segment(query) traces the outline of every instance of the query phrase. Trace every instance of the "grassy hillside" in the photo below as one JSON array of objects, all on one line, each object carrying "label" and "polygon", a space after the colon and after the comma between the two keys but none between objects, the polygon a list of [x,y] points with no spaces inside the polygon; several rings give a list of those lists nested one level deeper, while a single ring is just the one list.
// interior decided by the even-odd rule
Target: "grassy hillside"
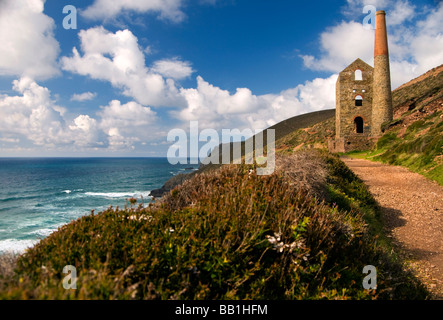
[{"label": "grassy hillside", "polygon": [[[310,127],[318,123],[322,123],[324,121],[333,121],[335,118],[335,109],[328,110],[324,110],[296,116],[283,121],[268,128],[275,130],[276,145],[279,145],[278,141],[283,139],[295,131]],[[151,196],[160,197],[167,193],[185,180],[190,178],[197,174],[217,169],[221,167],[223,155],[223,147],[221,144],[220,147],[212,152],[219,153],[219,164],[212,164],[201,166],[199,170],[188,174],[181,174],[173,177],[164,184],[161,188],[151,191]],[[241,154],[245,154],[245,142],[240,143],[231,143],[228,149],[231,161],[233,160],[233,148],[240,148]],[[263,141],[266,146],[266,133]],[[250,138],[254,141],[254,137]]]},{"label": "grassy hillside", "polygon": [[399,165],[404,166],[431,179],[436,180],[439,184],[443,185],[443,99],[438,99],[430,103],[425,105],[419,109],[409,113],[396,120],[393,124],[378,141],[374,149],[367,152],[355,153],[353,155],[394,165]]},{"label": "grassy hillside", "polygon": [[395,90],[393,92],[393,100],[394,110],[398,110],[406,105],[410,111],[415,108],[420,108],[430,103],[435,100],[443,97],[443,64],[430,70],[424,74],[404,84]]},{"label": "grassy hillside", "polygon": [[[379,229],[379,217],[375,202],[361,181],[337,158],[311,151],[277,158],[277,172],[268,176],[256,176],[254,166],[229,165],[213,171],[194,176],[156,204],[138,205],[132,199],[133,207],[127,209],[111,208],[101,213],[83,217],[61,228],[18,258],[16,272],[0,275],[0,299],[392,299],[424,299],[429,294],[401,265],[383,244]],[[378,273],[377,290],[365,290],[362,286],[364,265],[376,265]],[[61,273],[65,265],[75,265],[78,275],[77,290],[64,290],[61,284],[65,275]]]}]

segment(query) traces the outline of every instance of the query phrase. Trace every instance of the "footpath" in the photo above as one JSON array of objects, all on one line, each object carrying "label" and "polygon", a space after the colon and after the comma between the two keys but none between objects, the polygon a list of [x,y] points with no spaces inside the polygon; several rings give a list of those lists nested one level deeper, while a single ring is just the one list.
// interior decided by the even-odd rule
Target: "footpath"
[{"label": "footpath", "polygon": [[434,294],[436,299],[443,299],[443,187],[419,174],[414,173],[403,167],[387,165],[362,159],[343,157],[342,159],[354,173],[360,177],[367,185],[370,191],[381,207],[386,230],[389,237],[393,238],[395,245],[399,246],[401,252],[410,263],[411,268],[416,272],[418,277],[428,288]]}]

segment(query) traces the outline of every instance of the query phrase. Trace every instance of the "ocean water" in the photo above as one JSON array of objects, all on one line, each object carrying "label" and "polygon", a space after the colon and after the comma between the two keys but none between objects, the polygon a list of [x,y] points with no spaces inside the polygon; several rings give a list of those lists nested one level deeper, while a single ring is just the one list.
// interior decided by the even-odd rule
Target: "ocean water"
[{"label": "ocean water", "polygon": [[145,203],[149,203],[151,199],[149,195],[151,190],[159,188],[171,177],[179,173],[189,172],[198,168],[198,165],[170,165],[166,158],[0,158],[0,253],[11,252],[22,252],[53,232],[59,227],[82,216],[87,215],[93,210],[97,213],[111,206],[124,208],[127,198],[134,197],[139,199],[138,204],[143,197]]}]

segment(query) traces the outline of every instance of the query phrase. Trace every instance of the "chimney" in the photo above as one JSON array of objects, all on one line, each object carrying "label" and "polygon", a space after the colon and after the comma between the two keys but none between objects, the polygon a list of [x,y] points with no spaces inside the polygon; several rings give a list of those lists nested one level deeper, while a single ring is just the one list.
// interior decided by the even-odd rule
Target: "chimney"
[{"label": "chimney", "polygon": [[392,99],[390,75],[390,69],[388,45],[385,15],[385,11],[376,11],[375,28],[374,64],[373,94],[372,113],[372,136],[378,136],[382,134],[381,125],[386,122],[392,121],[393,117]]}]

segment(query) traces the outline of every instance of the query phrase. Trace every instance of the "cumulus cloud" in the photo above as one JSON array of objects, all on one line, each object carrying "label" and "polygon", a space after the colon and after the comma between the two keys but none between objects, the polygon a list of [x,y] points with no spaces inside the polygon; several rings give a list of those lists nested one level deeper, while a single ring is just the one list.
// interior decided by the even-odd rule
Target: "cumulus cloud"
[{"label": "cumulus cloud", "polygon": [[373,59],[374,31],[365,29],[362,24],[352,21],[349,22],[343,21],[341,23],[323,32],[320,37],[321,53],[320,58],[316,58],[311,55],[300,55],[304,62],[305,66],[313,70],[317,70],[335,72],[339,72],[356,59],[359,58],[371,64]]},{"label": "cumulus cloud", "polygon": [[79,147],[94,148],[103,148],[109,146],[108,140],[106,134],[101,131],[98,126],[96,120],[87,115],[80,115],[74,119],[69,127],[69,131],[70,136],[74,138],[73,144]]},{"label": "cumulus cloud", "polygon": [[145,107],[135,102],[129,102],[122,105],[120,101],[116,100],[112,100],[108,106],[102,107],[100,112],[98,113],[102,118],[100,126],[107,131],[116,127],[119,131],[132,132],[136,127],[143,128],[149,133],[148,126],[155,122],[157,114],[148,107]]},{"label": "cumulus cloud", "polygon": [[181,93],[186,99],[187,107],[179,111],[170,112],[174,117],[187,121],[199,120],[199,127],[205,128],[222,129],[234,128],[264,129],[290,117],[309,112],[326,109],[335,108],[335,83],[338,75],[333,75],[326,79],[319,78],[291,89],[285,90],[278,94],[254,95],[248,88],[238,88],[234,94],[210,84],[201,77],[197,77],[197,88],[181,89]]},{"label": "cumulus cloud", "polygon": [[97,93],[87,92],[83,92],[85,93],[77,94],[73,94],[70,100],[73,101],[77,101],[81,102],[85,101],[92,100],[97,96]]},{"label": "cumulus cloud", "polygon": [[123,12],[151,13],[158,13],[160,18],[169,20],[175,22],[179,22],[183,20],[185,16],[181,10],[182,0],[95,0],[93,4],[82,11],[82,15],[87,18],[95,20],[111,18],[115,17]]},{"label": "cumulus cloud", "polygon": [[337,78],[337,74],[334,74],[327,78],[317,78],[311,81],[307,81],[303,84],[298,85],[297,87],[288,89],[283,91],[278,94],[272,94],[257,96],[260,101],[259,105],[263,106],[255,112],[251,113],[246,116],[248,122],[251,128],[260,128],[264,129],[277,123],[297,115],[308,113],[310,112],[335,108],[335,85]]},{"label": "cumulus cloud", "polygon": [[194,71],[191,66],[189,62],[183,61],[176,59],[166,59],[162,60],[156,61],[153,65],[151,69],[152,71],[161,75],[167,78],[171,78],[177,80],[186,78],[190,76]]},{"label": "cumulus cloud", "polygon": [[[429,70],[443,63],[443,25],[440,20],[443,15],[443,2],[433,8],[420,8],[421,11],[417,14],[418,9],[407,1],[401,1],[395,2],[388,0],[371,3],[364,0],[348,0],[348,9],[362,8],[367,4],[373,4],[379,9],[386,9],[388,29],[388,34],[391,68],[391,80],[393,89]],[[360,58],[373,66],[374,31],[365,29],[360,21],[343,21],[339,24],[329,28],[322,33],[320,37],[321,54],[317,57],[310,55],[299,55],[303,60],[305,66],[313,70],[339,72],[357,58]]]},{"label": "cumulus cloud", "polygon": [[135,102],[129,102],[122,105],[120,101],[116,100],[112,100],[107,106],[101,107],[101,110],[98,114],[101,118],[99,126],[109,137],[110,146],[115,148],[130,147],[132,146],[134,142],[140,142],[151,141],[155,135],[153,132],[158,131],[158,128],[154,129],[157,118],[156,113],[148,107],[145,107]]},{"label": "cumulus cloud", "polygon": [[40,86],[30,78],[26,77],[13,81],[13,89],[22,95],[14,96],[0,95],[0,132],[8,134],[21,135],[32,141],[35,145],[51,145],[66,142],[66,136],[64,130],[64,121],[60,113],[53,108],[55,104],[51,97],[48,89]]},{"label": "cumulus cloud", "polygon": [[54,20],[43,13],[44,7],[44,0],[1,0],[0,5],[0,75],[27,76],[37,79],[47,79],[59,73],[56,61],[60,50],[58,42],[54,37],[53,30],[55,27]]},{"label": "cumulus cloud", "polygon": [[18,143],[22,141],[30,141],[36,146],[56,148],[68,147],[72,150],[86,150],[100,148],[105,148],[109,150],[127,148],[131,149],[134,143],[142,140],[147,141],[153,141],[153,137],[158,138],[153,132],[161,131],[153,125],[157,122],[156,113],[149,108],[132,101],[124,104],[117,100],[111,101],[109,105],[102,107],[95,117],[84,115],[66,117],[59,110],[64,108],[57,105],[51,97],[50,91],[46,88],[39,85],[30,78],[24,77],[19,80],[13,81],[13,89],[19,94],[14,96],[6,95],[0,95],[0,141],[7,143]]},{"label": "cumulus cloud", "polygon": [[[97,27],[80,31],[79,36],[81,41],[82,55],[73,47],[73,57],[62,57],[61,61],[63,69],[69,71],[95,79],[109,81],[114,87],[121,88],[126,96],[132,97],[141,104],[155,106],[175,106],[183,103],[172,78],[167,78],[146,67],[143,51],[138,44],[138,40],[130,30],[121,30],[114,33],[108,31],[101,27]],[[180,63],[178,60],[169,64],[168,72],[175,76],[187,74],[188,63]]]}]

